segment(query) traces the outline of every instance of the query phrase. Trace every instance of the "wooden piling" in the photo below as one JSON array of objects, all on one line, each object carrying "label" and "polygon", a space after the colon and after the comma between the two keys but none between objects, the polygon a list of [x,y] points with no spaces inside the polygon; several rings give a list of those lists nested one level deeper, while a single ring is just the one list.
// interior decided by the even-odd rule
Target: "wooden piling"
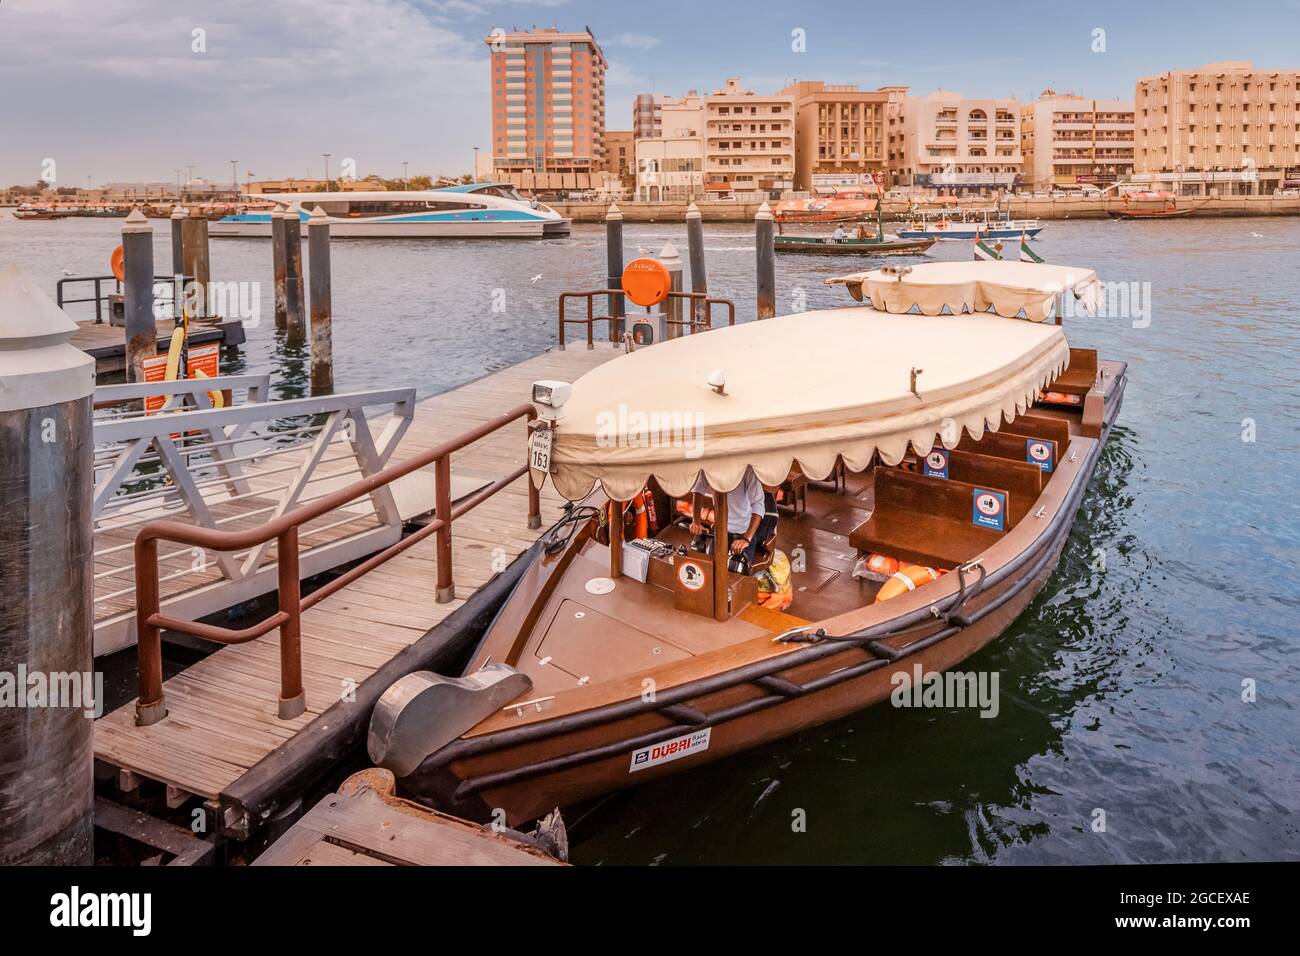
[{"label": "wooden piling", "polygon": [[331,277],[330,252],[330,226],[329,219],[318,204],[308,219],[308,247],[310,270],[311,379],[312,394],[327,394],[333,392]]},{"label": "wooden piling", "polygon": [[187,303],[192,306],[191,318],[207,318],[210,314],[208,292],[210,285],[210,264],[208,222],[202,211],[195,208],[182,223],[183,243],[183,272],[194,285],[187,289]]},{"label": "wooden piling", "polygon": [[[658,341],[663,341],[681,334],[681,326],[668,323],[665,318],[675,323],[683,319],[682,299],[674,297],[667,297],[660,304],[660,328]],[[680,292],[683,286],[682,269],[682,260],[674,244],[669,240],[664,245],[657,257],[668,271],[670,278],[670,289],[674,292]]]},{"label": "wooden piling", "polygon": [[173,209],[170,215],[171,267],[173,276],[184,275],[185,269],[183,233],[187,211],[177,204]]},{"label": "wooden piling", "polygon": [[285,217],[286,301],[286,342],[291,345],[303,345],[306,340],[306,323],[304,314],[301,225],[298,215],[291,213]]},{"label": "wooden piling", "polygon": [[286,213],[278,208],[272,212],[272,239],[275,329],[285,330],[287,326],[287,303],[286,299],[287,265],[287,253],[285,219]]},{"label": "wooden piling", "polygon": [[[688,246],[688,258],[691,276],[691,291],[698,293],[707,293],[707,279],[703,237],[702,214],[693,199],[689,204],[686,215]],[[702,305],[692,300],[692,321],[698,321],[704,310]]]},{"label": "wooden piling", "polygon": [[152,226],[137,206],[125,219],[122,228],[122,239],[124,262],[124,298],[126,353],[126,374],[128,382],[145,382],[145,361],[155,355],[157,350],[157,330],[154,313],[154,270]]},{"label": "wooden piling", "polygon": [[[611,203],[606,216],[607,260],[607,289],[621,289],[621,278],[624,266],[623,255],[623,216],[616,203]],[[625,305],[622,295],[610,295],[609,313],[615,320],[610,325],[610,341],[615,342],[621,341],[624,328]]]},{"label": "wooden piling", "polygon": [[767,202],[763,202],[755,216],[756,263],[757,277],[757,319],[773,318],[776,313],[775,255],[774,257],[773,215]]}]

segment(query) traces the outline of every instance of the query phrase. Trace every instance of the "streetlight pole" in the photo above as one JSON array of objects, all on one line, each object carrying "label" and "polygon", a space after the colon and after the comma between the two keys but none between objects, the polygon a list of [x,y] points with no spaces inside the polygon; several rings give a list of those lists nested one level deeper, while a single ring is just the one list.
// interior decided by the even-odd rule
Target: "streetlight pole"
[{"label": "streetlight pole", "polygon": [[478,161],[480,146],[473,146],[474,154],[474,163],[472,177],[474,182],[478,182]]},{"label": "streetlight pole", "polygon": [[329,175],[329,159],[331,154],[327,153],[323,153],[325,173],[325,191],[329,191],[330,182]]},{"label": "streetlight pole", "polygon": [[403,181],[405,190],[409,190],[408,161],[402,161],[403,169]]},{"label": "streetlight pole", "polygon": [[232,188],[236,195],[239,193],[237,167],[238,160],[232,160],[230,161],[232,168]]}]

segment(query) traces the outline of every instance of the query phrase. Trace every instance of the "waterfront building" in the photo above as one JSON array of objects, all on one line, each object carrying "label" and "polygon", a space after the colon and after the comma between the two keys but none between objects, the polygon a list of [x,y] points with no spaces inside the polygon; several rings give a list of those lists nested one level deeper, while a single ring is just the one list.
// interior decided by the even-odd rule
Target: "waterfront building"
[{"label": "waterfront building", "polygon": [[633,172],[635,157],[635,146],[634,133],[630,131],[616,131],[606,130],[604,134],[605,160],[601,168],[621,180],[630,179]]},{"label": "waterfront building", "polygon": [[637,138],[635,144],[635,198],[642,201],[685,201],[703,196],[704,190],[704,100],[693,90],[681,98],[665,97],[661,105],[659,128],[655,136]]},{"label": "waterfront building", "polygon": [[819,81],[799,81],[788,86],[780,93],[793,96],[795,105],[795,162],[794,189],[814,192],[836,186],[864,184],[886,169],[886,116],[890,93],[886,90],[860,90],[854,85],[829,85]]},{"label": "waterfront building", "polygon": [[1012,189],[1020,183],[1022,159],[1020,144],[1020,103],[1016,98],[982,99],[967,98],[956,92],[940,90],[923,97],[907,95],[905,87],[885,88],[890,97],[887,108],[887,161],[890,185],[951,194],[991,194]]},{"label": "waterfront building", "polygon": [[782,192],[793,188],[795,162],[794,97],[786,93],[764,96],[743,88],[738,77],[727,78],[724,87],[704,97],[704,187],[707,192],[720,196],[760,192],[778,199]]},{"label": "waterfront building", "polygon": [[665,102],[671,101],[671,97],[664,94],[643,93],[636,96],[633,103],[632,132],[635,139],[643,139],[654,138],[660,135],[662,120],[662,107]]},{"label": "waterfront building", "polygon": [[1270,194],[1300,176],[1300,70],[1257,70],[1250,61],[1222,61],[1187,70],[1174,70],[1137,80],[1135,90],[1135,181],[1156,184],[1186,195],[1208,195],[1215,190],[1221,195]]},{"label": "waterfront building", "polygon": [[515,179],[514,174],[586,174],[586,178],[604,168],[605,91],[604,82],[607,60],[590,31],[570,33],[551,28],[491,35],[485,38],[490,50],[492,105],[492,150],[494,171],[499,178]]},{"label": "waterfront building", "polygon": [[1036,100],[1020,107],[1020,135],[1024,188],[1037,191],[1088,184],[1103,187],[1130,178],[1134,170],[1134,109],[1132,101],[1091,99],[1046,88]]}]

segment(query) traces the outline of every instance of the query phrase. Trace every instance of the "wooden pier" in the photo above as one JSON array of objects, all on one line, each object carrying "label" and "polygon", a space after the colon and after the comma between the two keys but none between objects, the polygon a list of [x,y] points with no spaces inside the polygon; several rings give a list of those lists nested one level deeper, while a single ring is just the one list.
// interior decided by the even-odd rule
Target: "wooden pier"
[{"label": "wooden pier", "polygon": [[[78,323],[78,330],[71,338],[70,343],[95,358],[97,375],[109,374],[123,371],[125,367],[126,341],[124,328],[104,322],[85,321]],[[192,322],[187,340],[191,347],[218,342],[223,347],[234,347],[245,343],[245,334],[242,322],[237,319],[207,322]],[[156,322],[158,333],[158,350],[164,355],[169,347],[175,324],[173,320],[167,319]]]},{"label": "wooden pier", "polygon": [[394,796],[394,776],[387,770],[374,769],[351,775],[338,790],[312,808],[254,862],[254,866],[544,866],[561,864],[538,848]]},{"label": "wooden pier", "polygon": [[[475,599],[475,595],[561,516],[564,501],[549,484],[541,492],[542,529],[527,528],[527,478],[523,476],[455,520],[451,544],[457,597],[449,603],[435,603],[436,547],[430,536],[301,613],[302,668],[307,711],[293,719],[281,719],[276,712],[281,679],[278,639],[275,631],[248,643],[225,646],[164,682],[168,715],[156,724],[136,727],[134,701],[95,722],[96,760],[118,771],[119,786],[130,791],[145,779],[166,785],[169,805],[177,806],[193,796],[201,798],[215,815],[222,833],[245,837],[257,821],[248,819],[246,793],[252,787],[279,786],[288,800],[312,781],[302,778],[304,740],[329,739],[338,747],[337,726],[377,696],[401,672],[403,652],[439,642],[438,627]],[[572,381],[623,351],[603,343],[592,350],[551,351],[421,402],[391,460],[395,463],[415,457],[528,401],[531,383],[542,378]],[[526,452],[526,427],[522,419],[454,455],[451,471],[457,479],[486,484],[523,465]],[[369,423],[374,431],[384,428],[383,419]]]}]

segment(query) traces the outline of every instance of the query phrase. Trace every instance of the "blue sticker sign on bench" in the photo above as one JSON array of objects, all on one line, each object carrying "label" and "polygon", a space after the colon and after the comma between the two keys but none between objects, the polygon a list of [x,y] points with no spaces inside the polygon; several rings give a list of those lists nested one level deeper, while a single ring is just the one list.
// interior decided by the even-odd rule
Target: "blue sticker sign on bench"
[{"label": "blue sticker sign on bench", "polygon": [[1037,465],[1043,472],[1052,473],[1054,465],[1054,443],[1034,438],[1026,438],[1026,462]]},{"label": "blue sticker sign on bench", "polygon": [[937,477],[945,480],[949,478],[949,454],[947,450],[941,447],[936,447],[923,459],[923,475],[930,477]]},{"label": "blue sticker sign on bench", "polygon": [[1006,495],[1001,492],[976,487],[973,491],[972,523],[977,526],[988,528],[1000,532],[1005,531],[1006,501]]}]

